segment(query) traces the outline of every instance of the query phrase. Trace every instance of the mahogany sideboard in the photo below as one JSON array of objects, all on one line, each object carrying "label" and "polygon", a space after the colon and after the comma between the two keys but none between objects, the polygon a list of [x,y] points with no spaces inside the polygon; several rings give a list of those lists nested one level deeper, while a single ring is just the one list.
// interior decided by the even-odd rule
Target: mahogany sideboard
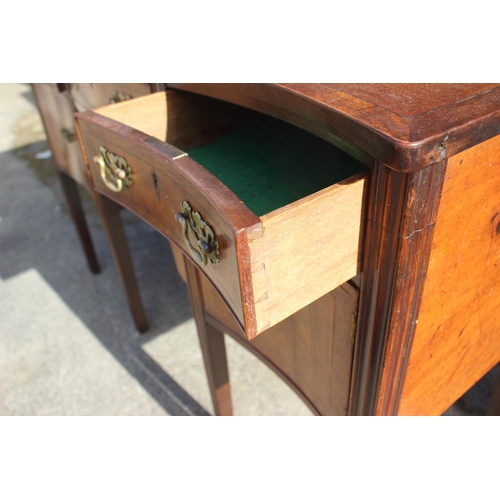
[{"label": "mahogany sideboard", "polygon": [[187,282],[217,414],[232,413],[223,332],[230,333],[282,376],[317,414],[356,415],[439,415],[500,360],[499,310],[500,204],[496,195],[500,189],[500,85],[485,84],[168,84],[166,91],[74,115],[88,173],[106,221],[118,203],[137,214],[171,240],[179,271]]}]

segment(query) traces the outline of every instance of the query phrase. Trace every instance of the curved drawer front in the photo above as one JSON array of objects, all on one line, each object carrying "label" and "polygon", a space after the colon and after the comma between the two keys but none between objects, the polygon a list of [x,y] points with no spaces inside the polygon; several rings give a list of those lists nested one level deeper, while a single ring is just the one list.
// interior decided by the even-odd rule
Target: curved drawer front
[{"label": "curved drawer front", "polygon": [[[158,230],[185,252],[195,263],[200,264],[186,245],[183,226],[178,220],[178,214],[185,212],[185,203],[189,204],[193,213],[198,213],[213,232],[218,244],[218,263],[208,259],[202,270],[218,289],[230,307],[243,324],[242,302],[239,288],[236,252],[236,233],[244,227],[261,222],[249,212],[251,218],[246,220],[246,226],[236,227],[227,221],[219,207],[214,206],[209,194],[216,193],[219,198],[224,186],[183,153],[175,148],[166,146],[154,139],[131,130],[119,130],[125,133],[110,133],[109,129],[90,122],[78,121],[93,182],[96,190],[134,212]],[[103,181],[102,167],[97,158],[102,152],[102,148],[125,161],[130,171],[130,186],[123,186],[118,192],[107,186],[115,181],[108,171]],[[196,242],[192,233],[188,233],[189,242],[197,250]],[[186,177],[185,172],[190,172],[193,178]]]},{"label": "curved drawer front", "polygon": [[[131,116],[143,104],[153,111],[161,96],[155,94],[144,98],[102,109],[106,116],[97,112],[76,113],[80,137],[95,189],[139,215],[180,248],[200,269],[214,285],[250,339],[352,278],[360,271],[358,253],[361,235],[364,187],[367,173],[363,172],[259,217],[249,210],[238,197],[219,180],[180,149],[111,118],[116,107],[116,117]],[[144,126],[153,135],[161,136],[169,126],[168,122],[164,127]],[[169,115],[159,106],[158,115],[165,120]],[[147,123],[144,117],[138,116],[138,123]]]}]

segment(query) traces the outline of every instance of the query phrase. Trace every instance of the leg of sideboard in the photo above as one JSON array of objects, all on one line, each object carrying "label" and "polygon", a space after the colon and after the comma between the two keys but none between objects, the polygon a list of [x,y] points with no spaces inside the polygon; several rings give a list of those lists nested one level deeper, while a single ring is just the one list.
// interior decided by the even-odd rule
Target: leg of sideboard
[{"label": "leg of sideboard", "polygon": [[227,360],[224,337],[224,333],[218,330],[208,323],[204,322],[204,329],[198,331],[204,357],[206,368],[210,362],[210,369],[207,369],[207,374],[211,388],[212,396],[214,402],[214,406],[217,415],[224,416],[228,416],[233,415],[232,401],[230,387],[228,367]]},{"label": "leg of sideboard", "polygon": [[148,329],[148,324],[141,298],[133,265],[119,211],[119,206],[114,202],[96,192],[95,193],[95,200],[100,212],[101,218],[109,243],[114,261],[124,289],[126,297],[132,317],[138,331],[142,333]]},{"label": "leg of sideboard", "polygon": [[493,391],[489,404],[487,412],[487,416],[500,416],[500,373],[495,384]]},{"label": "leg of sideboard", "polygon": [[192,263],[185,259],[188,289],[193,313],[196,325],[205,365],[209,386],[216,416],[229,416],[233,414],[227,359],[224,338],[224,333],[213,326],[206,321],[203,305],[203,301],[201,293],[201,286],[198,279],[197,270]]},{"label": "leg of sideboard", "polygon": [[79,238],[90,269],[93,274],[100,273],[100,267],[96,255],[84,213],[78,189],[77,183],[69,176],[63,172],[59,171],[59,176],[62,188],[69,211],[72,218]]}]

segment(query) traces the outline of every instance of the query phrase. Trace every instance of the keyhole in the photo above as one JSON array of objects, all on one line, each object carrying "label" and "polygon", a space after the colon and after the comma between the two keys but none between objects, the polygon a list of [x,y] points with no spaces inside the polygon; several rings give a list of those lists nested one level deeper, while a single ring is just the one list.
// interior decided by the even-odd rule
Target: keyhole
[{"label": "keyhole", "polygon": [[154,185],[155,190],[158,195],[159,186],[158,185],[158,179],[156,173],[153,172],[152,177]]}]

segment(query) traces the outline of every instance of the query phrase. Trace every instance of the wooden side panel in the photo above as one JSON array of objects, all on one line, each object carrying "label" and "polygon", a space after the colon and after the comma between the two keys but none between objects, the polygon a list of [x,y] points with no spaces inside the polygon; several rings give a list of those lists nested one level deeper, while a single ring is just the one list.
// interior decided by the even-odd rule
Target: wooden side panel
[{"label": "wooden side panel", "polygon": [[217,135],[244,120],[248,113],[245,109],[238,108],[228,103],[218,101],[202,96],[172,90],[165,92],[159,92],[130,101],[126,101],[96,109],[95,112],[184,150],[211,142]]},{"label": "wooden side panel", "polygon": [[[343,183],[337,184],[262,217],[264,237],[250,242],[250,262],[256,311],[257,333],[264,331],[360,273],[359,252],[362,237],[364,188],[367,174],[363,173]],[[289,292],[292,283],[293,293]]]},{"label": "wooden side panel", "polygon": [[347,282],[323,297],[304,308],[269,330],[259,336],[250,343],[261,352],[295,383],[313,404],[321,415],[347,415],[352,359],[353,336],[358,300],[358,291]]},{"label": "wooden side panel", "polygon": [[[75,133],[75,127],[73,117],[74,110],[71,101],[65,93],[60,93],[55,85],[45,84],[32,84],[33,93],[39,110],[41,115],[44,127],[53,156],[54,162],[58,169],[64,171],[79,183],[88,187],[88,181],[85,174],[86,169],[78,141],[75,134],[73,138],[69,136]],[[63,134],[64,129],[70,134],[67,139]]]},{"label": "wooden side panel", "polygon": [[495,137],[449,159],[441,201],[436,223],[427,277],[399,412],[404,415],[439,415],[500,360],[500,137]]},{"label": "wooden side panel", "polygon": [[110,105],[95,109],[94,111],[102,116],[112,119],[160,140],[165,141],[167,133],[167,98],[164,91],[143,97]]}]

